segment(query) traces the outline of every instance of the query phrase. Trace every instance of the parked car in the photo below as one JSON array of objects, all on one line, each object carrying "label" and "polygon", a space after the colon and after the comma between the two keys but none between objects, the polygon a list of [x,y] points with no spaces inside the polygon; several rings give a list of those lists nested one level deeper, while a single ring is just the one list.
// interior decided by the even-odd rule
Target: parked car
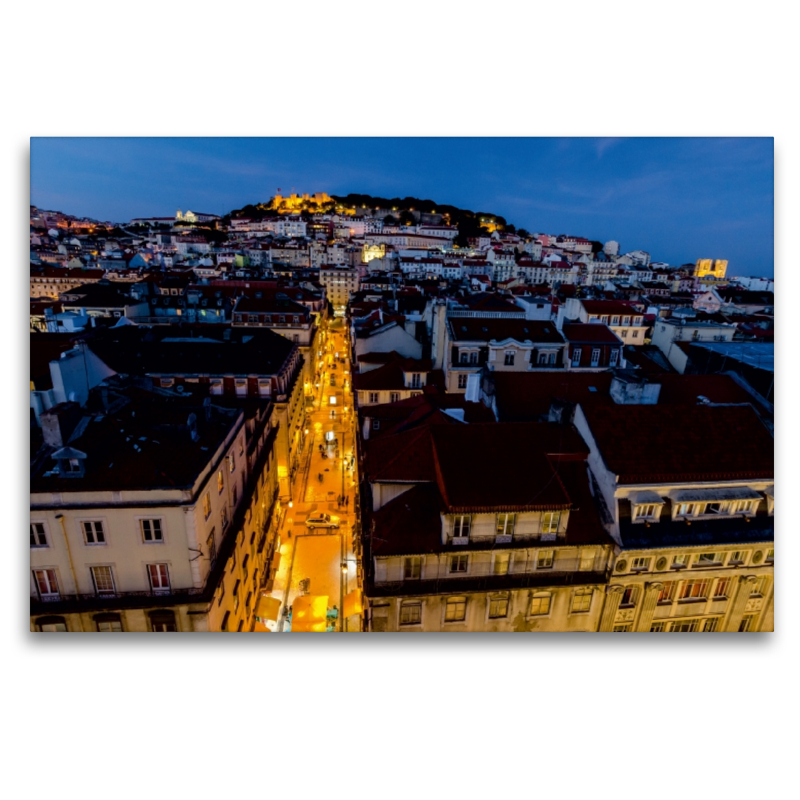
[{"label": "parked car", "polygon": [[306,524],[309,529],[312,530],[318,527],[323,528],[339,528],[339,518],[325,513],[318,513],[313,515],[312,515],[306,520]]}]

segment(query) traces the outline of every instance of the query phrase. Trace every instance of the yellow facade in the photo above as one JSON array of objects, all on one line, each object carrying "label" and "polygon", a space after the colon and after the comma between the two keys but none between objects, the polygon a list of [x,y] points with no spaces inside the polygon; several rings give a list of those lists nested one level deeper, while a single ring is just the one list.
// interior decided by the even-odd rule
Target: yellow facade
[{"label": "yellow facade", "polygon": [[698,259],[695,266],[694,273],[695,277],[701,277],[710,276],[721,279],[725,277],[728,261],[717,259]]}]

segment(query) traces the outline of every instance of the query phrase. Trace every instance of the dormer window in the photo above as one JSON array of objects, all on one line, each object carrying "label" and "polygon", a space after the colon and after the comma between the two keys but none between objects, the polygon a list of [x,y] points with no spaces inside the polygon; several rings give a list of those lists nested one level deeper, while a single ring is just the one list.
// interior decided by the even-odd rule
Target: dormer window
[{"label": "dormer window", "polygon": [[630,317],[628,316],[623,316],[622,320],[622,324],[625,325],[630,325]]},{"label": "dormer window", "polygon": [[615,325],[613,326],[619,325],[620,317],[615,315],[611,317],[611,325]]},{"label": "dormer window", "polygon": [[694,515],[695,509],[695,504],[691,503],[680,503],[675,506],[676,510],[675,513],[675,517],[690,517]]},{"label": "dormer window", "polygon": [[471,525],[471,515],[458,515],[454,517],[453,530],[453,535],[454,543],[458,540],[462,540],[458,543],[467,543],[469,536]]},{"label": "dormer window", "polygon": [[728,504],[721,502],[712,502],[706,504],[703,513],[708,514],[715,514],[717,515],[725,513],[728,509]]}]

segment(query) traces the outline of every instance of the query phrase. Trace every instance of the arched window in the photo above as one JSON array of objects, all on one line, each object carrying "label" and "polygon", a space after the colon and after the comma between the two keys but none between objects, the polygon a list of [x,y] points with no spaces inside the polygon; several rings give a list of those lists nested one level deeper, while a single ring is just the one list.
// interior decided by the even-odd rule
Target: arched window
[{"label": "arched window", "polygon": [[174,612],[168,610],[161,609],[149,613],[152,632],[174,632],[178,631],[177,625]]},{"label": "arched window", "polygon": [[68,630],[65,618],[60,616],[45,616],[37,619],[36,622],[37,630],[40,632],[67,632]]}]

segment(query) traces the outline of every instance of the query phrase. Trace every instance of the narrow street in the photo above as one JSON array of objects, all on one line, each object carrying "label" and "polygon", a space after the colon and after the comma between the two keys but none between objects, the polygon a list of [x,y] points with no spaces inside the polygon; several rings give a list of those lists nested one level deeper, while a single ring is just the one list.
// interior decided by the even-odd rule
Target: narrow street
[{"label": "narrow street", "polygon": [[[305,595],[327,597],[328,614],[327,631],[356,632],[361,630],[361,618],[359,612],[343,619],[344,597],[357,589],[356,560],[353,550],[353,526],[355,519],[355,490],[356,486],[351,367],[344,319],[330,320],[322,335],[319,380],[315,387],[314,403],[307,416],[307,444],[292,486],[292,501],[279,532],[281,541],[281,559],[271,595],[282,603],[275,631],[284,632],[290,629],[288,614],[297,598]],[[321,514],[328,514],[335,527],[316,526],[310,529],[308,520]]]}]

